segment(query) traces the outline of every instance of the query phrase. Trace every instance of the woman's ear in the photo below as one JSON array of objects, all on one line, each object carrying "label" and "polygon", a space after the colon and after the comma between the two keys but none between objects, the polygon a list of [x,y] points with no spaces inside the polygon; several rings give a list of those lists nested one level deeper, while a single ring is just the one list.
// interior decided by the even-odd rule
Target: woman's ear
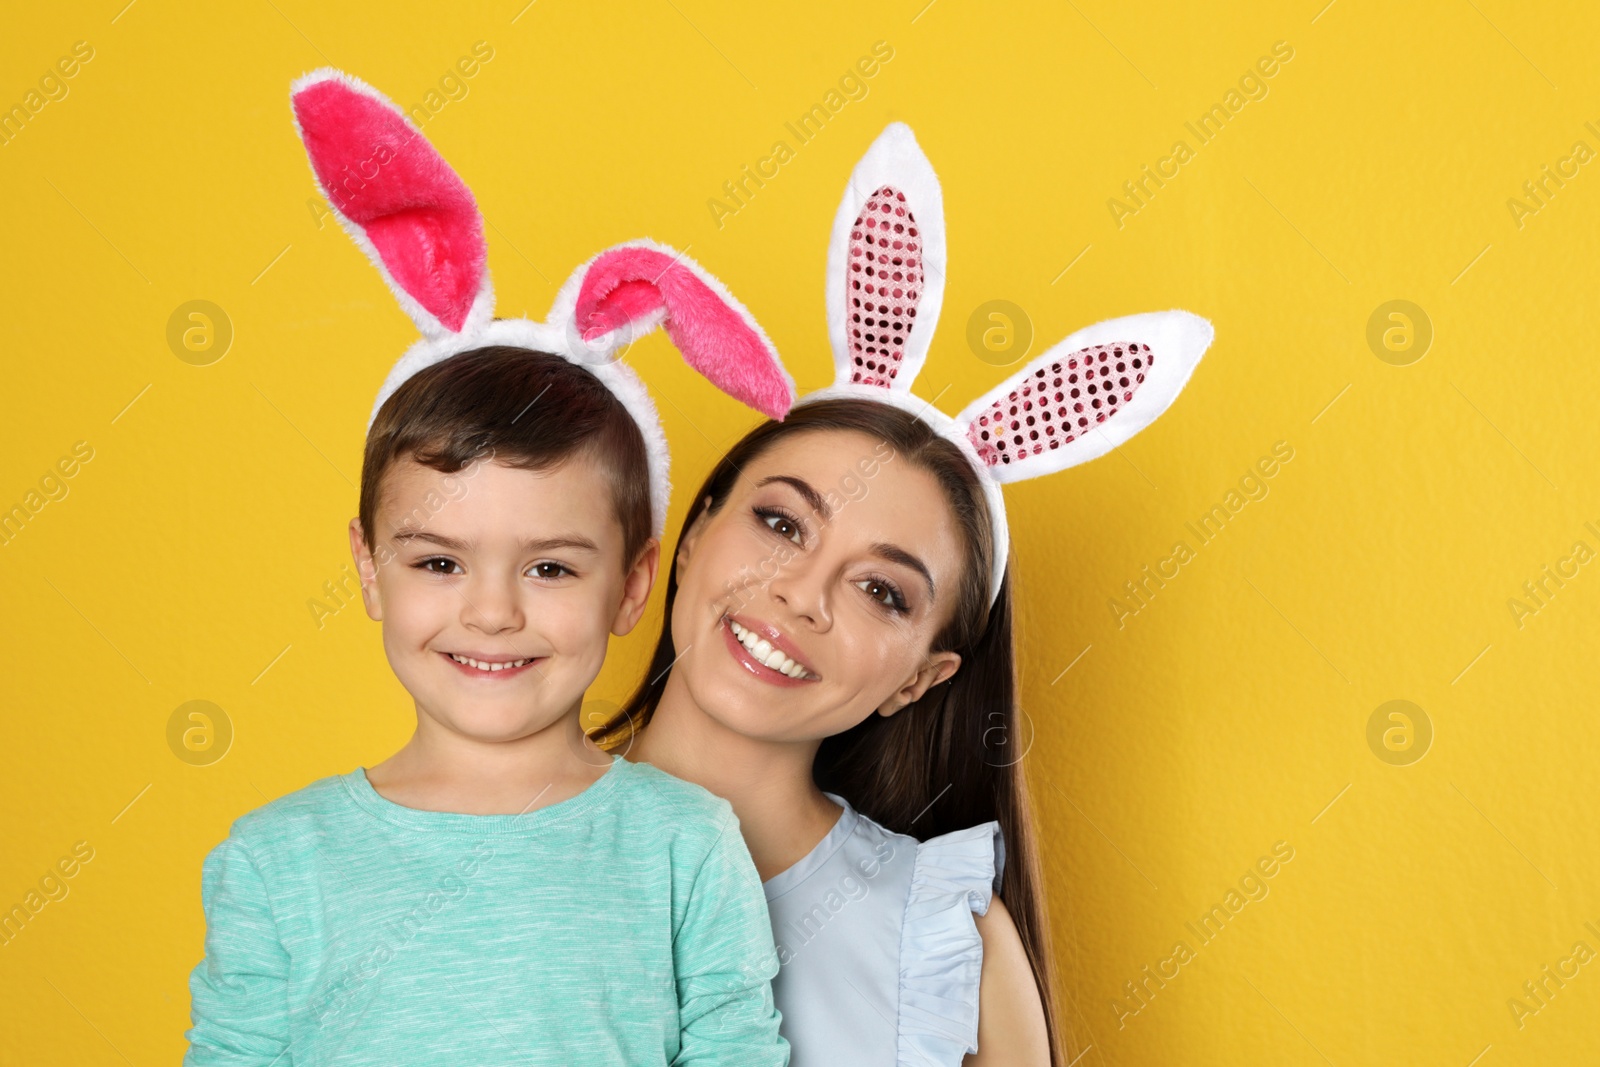
[{"label": "woman's ear", "polygon": [[702,509],[680,538],[675,555],[675,566],[682,567],[688,563],[695,543],[710,518],[712,497],[708,494],[704,499]]},{"label": "woman's ear", "polygon": [[365,543],[360,518],[353,518],[350,523],[348,530],[352,555],[358,573],[365,610],[371,619],[381,622],[382,616],[381,598],[377,583],[377,563]]},{"label": "woman's ear", "polygon": [[961,663],[961,655],[953,651],[932,653],[909,680],[897,689],[890,699],[877,709],[877,714],[888,717],[904,707],[918,700],[931,688],[946,681],[956,673]]}]

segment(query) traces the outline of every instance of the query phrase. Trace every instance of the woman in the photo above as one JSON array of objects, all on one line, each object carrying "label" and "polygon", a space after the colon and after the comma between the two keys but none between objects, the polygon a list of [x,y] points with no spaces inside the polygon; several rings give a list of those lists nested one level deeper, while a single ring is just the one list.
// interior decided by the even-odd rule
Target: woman
[{"label": "woman", "polygon": [[909,412],[864,399],[809,402],[749,433],[714,468],[689,512],[666,589],[666,623],[647,680],[595,740],[702,786],[731,801],[767,892],[781,967],[774,988],[796,1067],[902,1064],[1049,1064],[1056,1038],[1047,926],[1019,745],[1008,578],[990,605],[993,527],[977,473],[958,449]]},{"label": "woman", "polygon": [[910,130],[892,123],[857,164],[835,217],[828,258],[827,309],[836,383],[743,437],[712,471],[690,509],[667,583],[666,620],[647,680],[594,740],[705,787],[731,803],[765,888],[780,965],[772,986],[795,1067],[936,1067],[1065,1064],[1051,977],[1048,924],[1024,779],[1002,482],[1051,474],[1100,456],[1147,426],[1175,400],[1214,335],[1209,322],[1182,311],[1156,312],[1105,321],[1070,335],[951,419],[910,395],[942,304],[945,257],[941,188]]}]

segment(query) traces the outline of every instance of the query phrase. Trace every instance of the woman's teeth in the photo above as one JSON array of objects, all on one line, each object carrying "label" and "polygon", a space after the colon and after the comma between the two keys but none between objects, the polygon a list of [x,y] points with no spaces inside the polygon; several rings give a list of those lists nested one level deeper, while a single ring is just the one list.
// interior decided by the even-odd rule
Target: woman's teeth
[{"label": "woman's teeth", "polygon": [[754,659],[771,669],[795,679],[815,679],[816,677],[769,643],[729,618],[728,624],[732,633]]},{"label": "woman's teeth", "polygon": [[456,662],[473,667],[481,671],[489,672],[518,667],[530,663],[531,659],[522,659],[509,662],[493,663],[485,662],[453,654],[449,654]]}]

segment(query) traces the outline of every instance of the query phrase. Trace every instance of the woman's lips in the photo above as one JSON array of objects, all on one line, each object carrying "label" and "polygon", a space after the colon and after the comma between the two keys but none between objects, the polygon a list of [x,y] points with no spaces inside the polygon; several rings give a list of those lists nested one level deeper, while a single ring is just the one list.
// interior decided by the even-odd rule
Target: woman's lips
[{"label": "woman's lips", "polygon": [[733,658],[750,674],[760,680],[776,686],[785,687],[797,687],[811,684],[819,679],[814,677],[800,678],[792,678],[757,661],[733,633],[728,624],[728,616],[723,616],[718,622],[725,644]]}]

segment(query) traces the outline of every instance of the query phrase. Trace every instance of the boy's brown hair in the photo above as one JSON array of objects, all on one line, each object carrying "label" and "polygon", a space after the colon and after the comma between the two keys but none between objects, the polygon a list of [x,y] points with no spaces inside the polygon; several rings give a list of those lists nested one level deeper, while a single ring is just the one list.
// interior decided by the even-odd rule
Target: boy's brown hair
[{"label": "boy's brown hair", "polygon": [[412,375],[383,403],[368,432],[364,454],[358,512],[367,549],[375,551],[377,514],[384,476],[397,461],[408,458],[442,473],[454,473],[487,456],[509,467],[546,472],[579,453],[593,458],[606,473],[613,505],[623,533],[623,569],[635,562],[652,534],[649,472],[643,434],[620,400],[593,374],[562,356],[511,346],[489,346],[455,354]]}]

